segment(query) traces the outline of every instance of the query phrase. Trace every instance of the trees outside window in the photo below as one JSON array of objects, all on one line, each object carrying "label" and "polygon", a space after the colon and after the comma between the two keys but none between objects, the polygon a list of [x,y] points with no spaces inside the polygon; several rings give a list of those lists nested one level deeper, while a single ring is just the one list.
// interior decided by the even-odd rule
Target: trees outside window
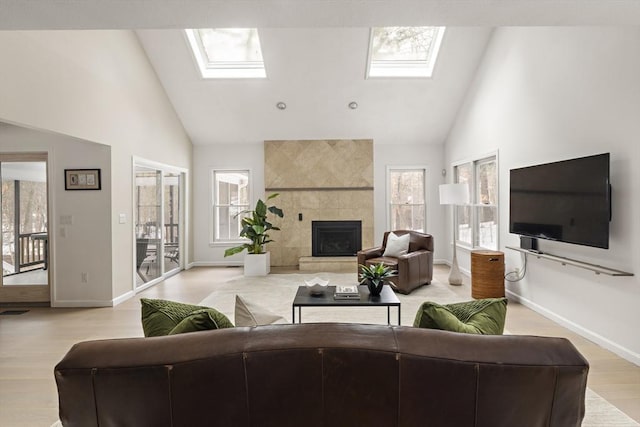
[{"label": "trees outside window", "polygon": [[212,176],[213,202],[212,217],[213,229],[213,240],[219,242],[240,240],[239,234],[242,228],[241,223],[242,216],[238,213],[250,209],[249,202],[250,197],[249,190],[249,170],[214,170]]},{"label": "trees outside window", "polygon": [[388,171],[388,186],[390,229],[395,230],[404,229],[425,232],[426,228],[425,178],[427,173],[424,168],[390,168]]},{"label": "trees outside window", "polygon": [[497,156],[494,155],[459,164],[454,166],[454,174],[456,183],[469,183],[471,202],[468,206],[459,206],[457,210],[456,224],[455,225],[457,241],[470,247],[476,247],[494,250],[498,250],[498,232],[499,228],[498,207],[498,201]]}]

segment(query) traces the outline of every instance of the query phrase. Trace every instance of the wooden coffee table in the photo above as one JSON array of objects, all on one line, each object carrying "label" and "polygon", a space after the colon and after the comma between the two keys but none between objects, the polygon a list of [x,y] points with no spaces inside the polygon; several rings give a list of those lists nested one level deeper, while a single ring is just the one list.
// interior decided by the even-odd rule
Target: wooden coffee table
[{"label": "wooden coffee table", "polygon": [[301,323],[301,307],[353,307],[376,306],[386,307],[388,324],[391,324],[391,316],[390,311],[391,307],[397,307],[397,324],[401,325],[401,303],[389,285],[384,286],[380,296],[370,296],[367,286],[361,285],[359,287],[360,299],[354,299],[338,300],[334,299],[335,286],[328,286],[322,295],[311,295],[308,289],[304,286],[299,287],[292,304],[292,321],[296,324],[296,307],[298,310],[298,323]]}]

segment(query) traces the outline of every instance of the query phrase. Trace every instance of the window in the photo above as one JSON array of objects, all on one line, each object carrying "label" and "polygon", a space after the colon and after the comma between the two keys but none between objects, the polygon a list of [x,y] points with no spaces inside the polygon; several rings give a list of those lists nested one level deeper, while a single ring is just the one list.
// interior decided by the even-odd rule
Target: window
[{"label": "window", "polygon": [[389,225],[391,230],[403,229],[424,232],[426,227],[425,181],[426,173],[424,168],[389,168],[387,172],[389,207]]},{"label": "window", "polygon": [[232,28],[224,29],[186,29],[186,35],[203,78],[265,78],[266,74],[257,29],[253,28],[247,29]]},{"label": "window", "polygon": [[372,27],[369,50],[368,77],[431,77],[435,64],[444,33],[445,27]]},{"label": "window", "polygon": [[245,170],[232,171],[224,170],[213,170],[213,241],[236,241],[240,240],[239,234],[241,230],[241,222],[242,216],[237,214],[243,211],[249,209],[249,171]]},{"label": "window", "polygon": [[469,184],[471,204],[457,207],[456,226],[457,241],[472,247],[479,247],[494,250],[498,250],[498,191],[497,168],[497,157],[492,156],[460,164],[454,166],[455,182]]}]

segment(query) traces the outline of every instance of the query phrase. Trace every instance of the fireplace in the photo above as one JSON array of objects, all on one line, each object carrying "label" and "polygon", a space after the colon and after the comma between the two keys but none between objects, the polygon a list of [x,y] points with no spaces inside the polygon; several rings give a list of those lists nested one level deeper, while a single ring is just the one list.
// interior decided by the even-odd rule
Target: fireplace
[{"label": "fireplace", "polygon": [[362,246],[361,230],[362,228],[361,221],[312,221],[312,256],[316,257],[331,256],[355,256],[357,251],[361,250]]}]

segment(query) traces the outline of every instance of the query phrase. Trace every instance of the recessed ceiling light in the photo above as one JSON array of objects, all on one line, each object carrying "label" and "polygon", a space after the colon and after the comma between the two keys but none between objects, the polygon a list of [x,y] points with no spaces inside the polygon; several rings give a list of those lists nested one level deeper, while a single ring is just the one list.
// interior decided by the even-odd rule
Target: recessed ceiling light
[{"label": "recessed ceiling light", "polygon": [[348,106],[349,108],[354,110],[358,108],[358,103],[354,101],[353,101],[348,104]]},{"label": "recessed ceiling light", "polygon": [[276,105],[277,108],[281,110],[285,110],[287,107],[287,105],[283,102],[278,102]]}]

